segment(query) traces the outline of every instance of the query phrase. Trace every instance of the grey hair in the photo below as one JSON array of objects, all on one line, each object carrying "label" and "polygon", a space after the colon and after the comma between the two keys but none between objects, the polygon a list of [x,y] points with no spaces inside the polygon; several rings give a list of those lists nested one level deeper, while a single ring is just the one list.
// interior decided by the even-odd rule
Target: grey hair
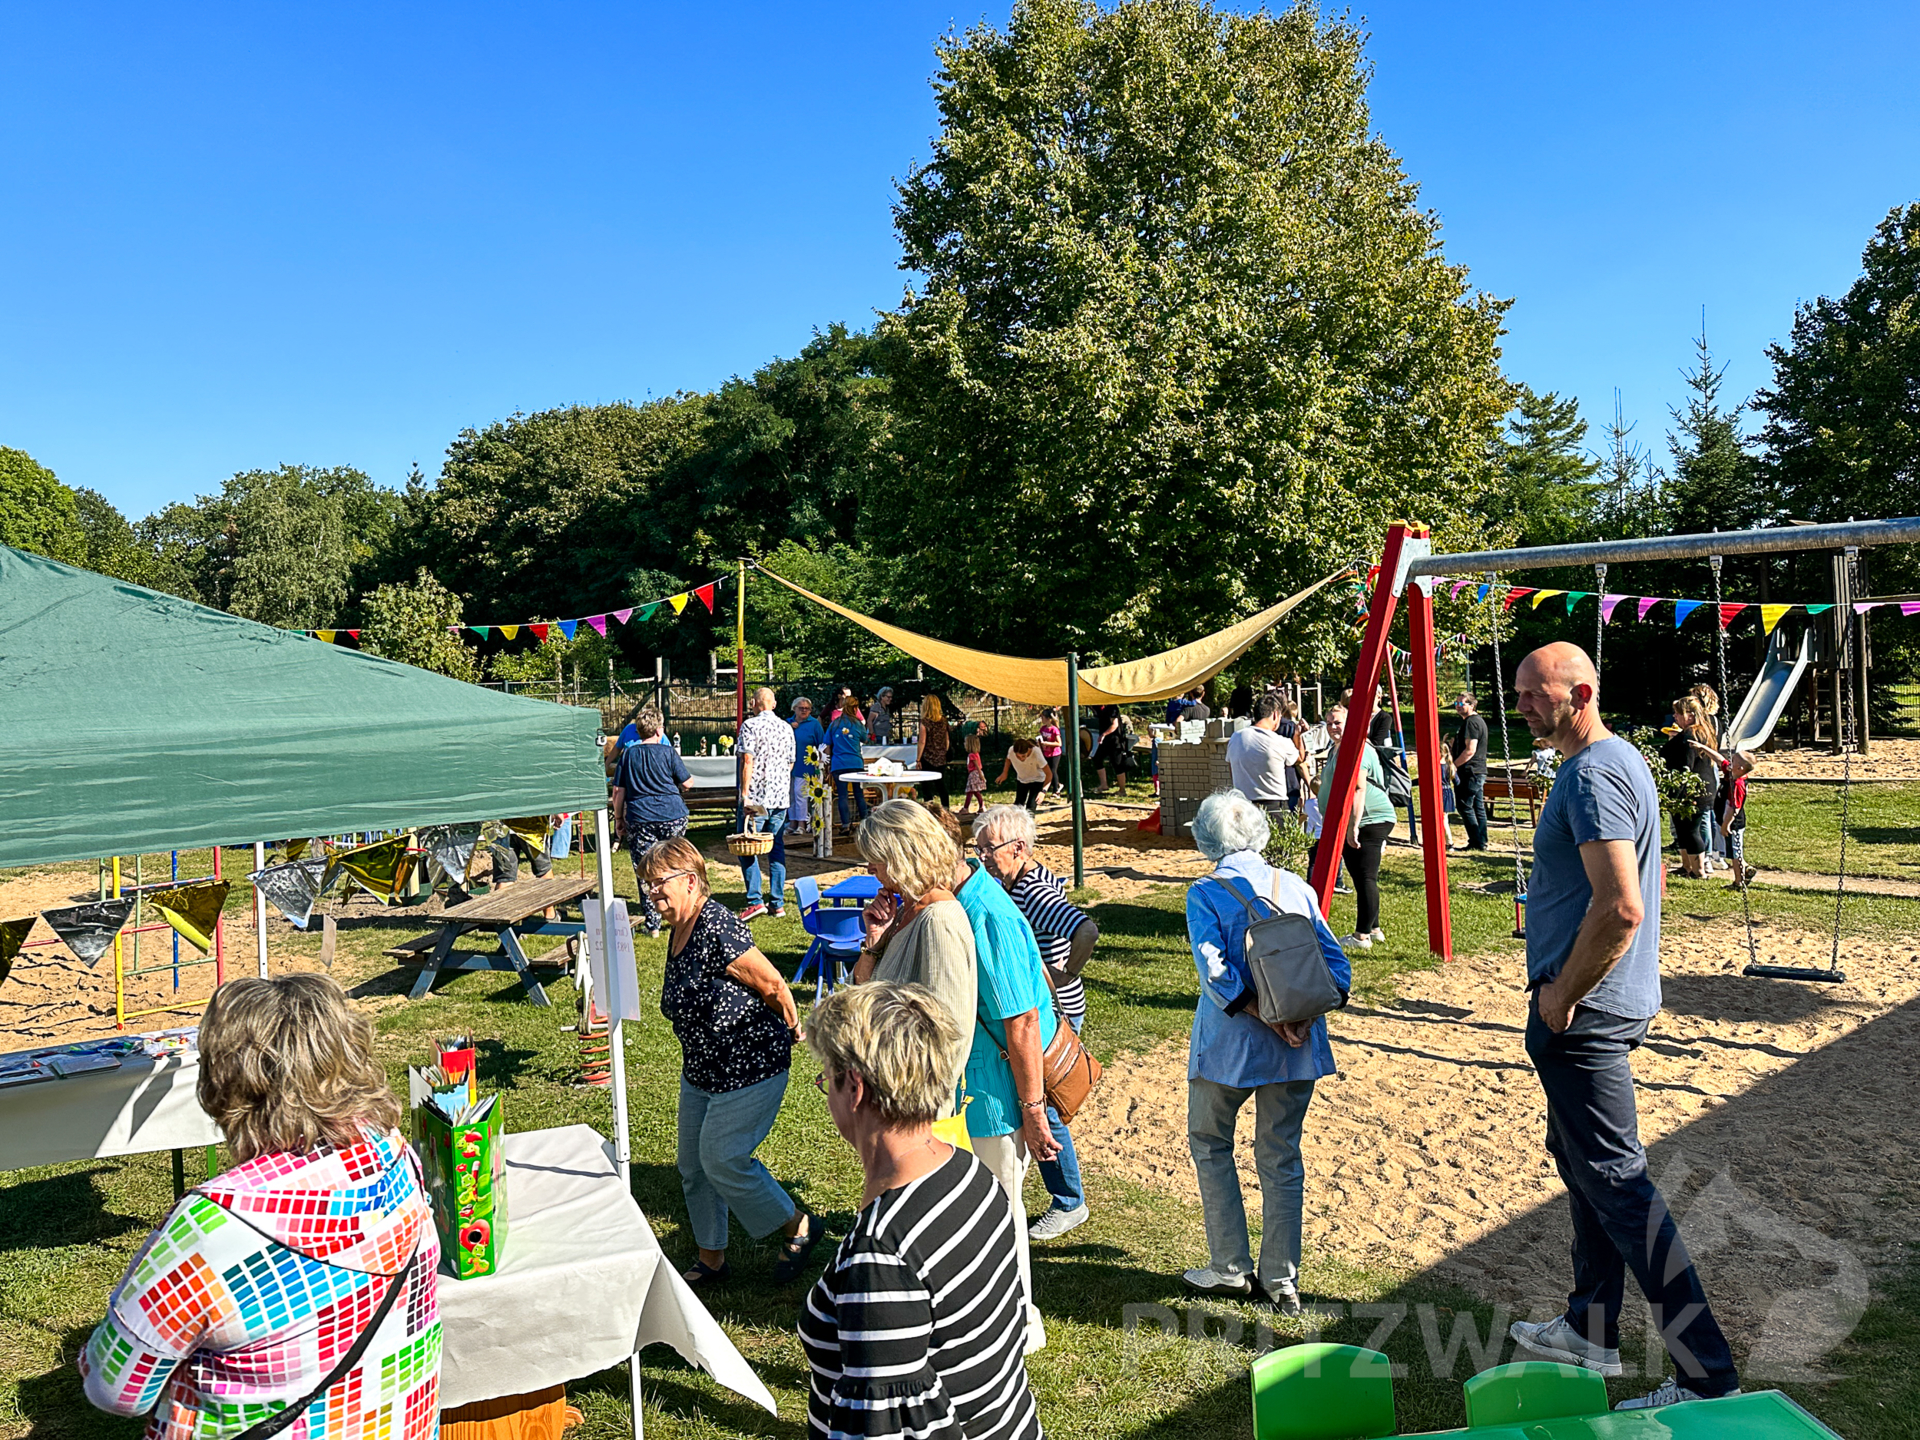
[{"label": "grey hair", "polygon": [[1221,790],[1202,801],[1191,828],[1196,846],[1205,858],[1217,862],[1233,852],[1249,851],[1258,854],[1264,850],[1272,832],[1268,816],[1237,790]]},{"label": "grey hair", "polygon": [[1037,845],[1037,827],[1032,813],[1023,806],[1008,804],[991,806],[975,818],[971,829],[976,836],[994,835],[1003,841],[1024,840],[1030,850]]}]

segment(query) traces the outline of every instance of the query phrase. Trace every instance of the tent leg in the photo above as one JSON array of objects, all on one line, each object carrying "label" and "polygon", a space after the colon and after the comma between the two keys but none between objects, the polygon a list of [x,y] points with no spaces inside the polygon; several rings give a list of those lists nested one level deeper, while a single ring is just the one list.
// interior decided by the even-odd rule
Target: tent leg
[{"label": "tent leg", "polygon": [[633,1419],[632,1430],[634,1440],[643,1440],[643,1414],[641,1368],[639,1351],[635,1351],[630,1357],[630,1399]]},{"label": "tent leg", "polygon": [[1078,656],[1076,652],[1067,657],[1068,715],[1067,735],[1070,740],[1069,786],[1072,815],[1074,888],[1079,889],[1085,886],[1084,845],[1084,811],[1079,698],[1078,693]]},{"label": "tent leg", "polygon": [[1441,762],[1438,722],[1439,703],[1430,583],[1420,578],[1408,587],[1407,602],[1417,762],[1419,766],[1419,811],[1427,821],[1422,840],[1430,950],[1444,960],[1452,959],[1447,847],[1449,829],[1441,794]]},{"label": "tent leg", "polygon": [[[267,900],[263,890],[256,884],[254,888],[254,916],[258,972],[260,978],[268,978],[269,970],[267,939]],[[266,862],[264,842],[255,841],[254,848],[255,871],[264,869]]]},{"label": "tent leg", "polygon": [[[609,994],[607,1007],[615,1155],[622,1184],[630,1188],[630,1143],[627,1094],[625,1080],[622,1004],[616,994]],[[612,974],[613,957],[617,953],[614,940],[612,844],[606,808],[594,811],[601,925],[601,934],[592,940],[600,946],[609,978]],[[633,1373],[636,1436],[639,1432],[638,1383],[639,1370],[636,1357]],[[610,979],[609,991],[618,991]]]},{"label": "tent leg", "polygon": [[1401,551],[1410,534],[1407,524],[1390,525],[1373,593],[1344,733],[1340,744],[1310,882],[1318,897],[1322,916],[1330,915],[1333,892],[1342,857],[1342,845],[1354,803],[1354,788],[1362,765],[1361,748],[1366,742],[1368,721],[1376,706],[1378,687],[1397,599],[1393,586],[1400,569]]}]

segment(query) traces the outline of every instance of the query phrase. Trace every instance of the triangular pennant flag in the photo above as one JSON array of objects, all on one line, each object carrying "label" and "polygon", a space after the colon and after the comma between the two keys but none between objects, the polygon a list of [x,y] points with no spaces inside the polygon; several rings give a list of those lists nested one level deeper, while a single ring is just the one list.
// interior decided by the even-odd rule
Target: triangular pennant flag
[{"label": "triangular pennant flag", "polygon": [[1865,614],[1882,602],[1853,602],[1852,608],[1856,614]]},{"label": "triangular pennant flag", "polygon": [[1534,592],[1532,587],[1517,587],[1507,590],[1503,609],[1510,610],[1517,600]]},{"label": "triangular pennant flag", "polygon": [[510,640],[515,638],[520,627],[516,624],[514,625],[501,625],[497,627],[505,638]]},{"label": "triangular pennant flag", "polygon": [[290,839],[284,842],[282,847],[285,859],[292,860],[303,858],[314,843],[311,837],[300,839]]},{"label": "triangular pennant flag", "polygon": [[1835,607],[1830,603],[1823,604],[1809,604],[1804,607],[1810,616],[1820,614],[1830,610]]},{"label": "triangular pennant flag", "polygon": [[149,900],[160,912],[163,919],[178,933],[203,952],[210,952],[213,947],[213,933],[231,887],[230,881],[206,882],[166,889],[150,895]]},{"label": "triangular pennant flag", "polygon": [[1763,634],[1770,636],[1784,615],[1794,607],[1789,604],[1764,604],[1760,606],[1763,623]]},{"label": "triangular pennant flag", "polygon": [[1534,596],[1531,602],[1531,607],[1537,609],[1544,600],[1553,596],[1562,595],[1568,592],[1556,589],[1544,589],[1533,592]]},{"label": "triangular pennant flag", "polygon": [[1621,595],[1606,595],[1601,597],[1601,607],[1603,623],[1610,623],[1614,610],[1624,600],[1632,597]]},{"label": "triangular pennant flag", "polygon": [[407,843],[405,837],[397,836],[391,839],[360,847],[334,856],[329,862],[320,889],[330,889],[337,875],[343,874],[382,901],[391,900],[398,890],[404,874]]},{"label": "triangular pennant flag", "polygon": [[135,902],[132,896],[43,911],[41,915],[73,954],[91,968],[111,945],[131,914]]},{"label": "triangular pennant flag", "polygon": [[1483,603],[1487,598],[1492,587],[1488,584],[1484,583],[1478,586],[1475,603]]},{"label": "triangular pennant flag", "polygon": [[714,605],[716,582],[710,582],[694,592],[695,596],[701,600],[711,614],[714,610]]},{"label": "triangular pennant flag", "polygon": [[326,643],[332,643],[336,632],[330,629],[317,630],[312,633]]},{"label": "triangular pennant flag", "polygon": [[1449,592],[1450,598],[1458,598],[1460,591],[1473,583],[1470,578],[1455,582],[1451,587]]},{"label": "triangular pennant flag", "polygon": [[1722,630],[1726,629],[1730,623],[1743,609],[1747,608],[1746,603],[1725,602],[1719,606],[1719,623]]},{"label": "triangular pennant flag", "polygon": [[[634,612],[633,607],[612,612],[613,618],[624,625],[629,621]],[[652,609],[649,608],[649,615]]]},{"label": "triangular pennant flag", "polygon": [[580,622],[576,620],[564,620],[556,623],[567,641],[572,641]]},{"label": "triangular pennant flag", "polygon": [[586,617],[586,623],[592,627],[599,635],[606,636],[608,615],[602,614],[594,616]]},{"label": "triangular pennant flag", "polygon": [[1680,628],[1688,616],[1704,602],[1696,600],[1676,600],[1674,623],[1676,629]]},{"label": "triangular pennant flag", "polygon": [[650,620],[662,602],[656,601],[648,604],[641,610],[639,618],[643,622]]},{"label": "triangular pennant flag", "polygon": [[1565,604],[1567,613],[1571,616],[1579,600],[1590,597],[1594,592],[1574,591],[1568,593]]},{"label": "triangular pennant flag", "polygon": [[1903,616],[1912,616],[1920,613],[1920,601],[1904,601],[1899,604]]},{"label": "triangular pennant flag", "polygon": [[473,625],[468,627],[484,641],[489,637],[490,632],[493,627],[480,625]]},{"label": "triangular pennant flag", "polygon": [[427,853],[430,867],[442,878],[456,885],[464,885],[480,833],[479,823],[460,825],[442,825],[423,828],[418,834],[418,843]]},{"label": "triangular pennant flag", "polygon": [[1648,596],[1640,598],[1637,608],[1637,620],[1645,621],[1650,610],[1662,602],[1662,597]]},{"label": "triangular pennant flag", "polygon": [[680,614],[685,608],[690,598],[689,594],[683,592],[679,594],[669,597],[668,602],[676,615]]},{"label": "triangular pennant flag", "polygon": [[327,865],[323,859],[311,858],[292,861],[253,872],[248,877],[251,884],[294,925],[304,928],[311,915],[313,905],[321,889]]},{"label": "triangular pennant flag", "polygon": [[447,626],[447,632],[449,635],[457,638],[460,626]]},{"label": "triangular pennant flag", "polygon": [[551,628],[547,623],[533,623],[525,626],[538,642],[544,643]]},{"label": "triangular pennant flag", "polygon": [[358,629],[350,629],[345,632],[357,642],[362,632]]},{"label": "triangular pennant flag", "polygon": [[33,915],[0,923],[0,982],[4,982],[10,972],[15,958],[19,953],[37,918]]}]

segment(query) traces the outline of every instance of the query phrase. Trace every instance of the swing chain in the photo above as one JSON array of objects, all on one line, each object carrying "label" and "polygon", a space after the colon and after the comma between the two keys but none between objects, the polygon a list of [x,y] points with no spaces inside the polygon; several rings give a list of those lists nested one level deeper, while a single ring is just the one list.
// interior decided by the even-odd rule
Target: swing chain
[{"label": "swing chain", "polygon": [[1608,564],[1599,561],[1595,566],[1598,610],[1596,621],[1596,642],[1593,659],[1597,678],[1601,671],[1606,617],[1606,608]]},{"label": "swing chain", "polygon": [[[1841,795],[1840,834],[1835,918],[1829,970],[1837,975],[1845,884],[1851,786],[1851,756],[1856,734],[1854,659],[1854,629],[1859,622],[1857,614],[1847,614],[1842,622],[1841,668],[1844,675],[1842,714],[1836,718],[1842,727],[1840,735],[1843,757],[1843,783]],[[1845,557],[1849,597],[1853,594],[1857,576],[1857,551],[1849,550]]]},{"label": "swing chain", "polygon": [[[1499,716],[1504,771],[1508,802],[1516,896],[1527,894],[1527,878],[1522,863],[1516,799],[1514,795],[1507,707],[1504,691],[1504,670],[1501,655],[1500,631],[1505,609],[1496,609],[1492,612],[1493,624],[1493,653],[1497,711]],[[1490,599],[1498,592],[1499,578],[1495,572],[1488,572],[1487,579]]]},{"label": "swing chain", "polygon": [[[1717,692],[1723,713],[1729,702],[1726,655],[1726,624],[1722,607],[1722,556],[1716,555],[1708,557],[1713,579],[1717,646]],[[1717,734],[1724,735],[1724,726],[1716,724]]]}]

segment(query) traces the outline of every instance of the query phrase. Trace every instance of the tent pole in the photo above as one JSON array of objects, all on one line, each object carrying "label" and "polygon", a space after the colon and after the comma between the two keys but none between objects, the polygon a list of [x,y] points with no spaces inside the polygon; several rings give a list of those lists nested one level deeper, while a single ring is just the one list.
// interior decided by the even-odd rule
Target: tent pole
[{"label": "tent pole", "polygon": [[1084,804],[1082,788],[1082,766],[1077,653],[1070,653],[1067,659],[1067,679],[1069,720],[1068,733],[1071,742],[1068,784],[1072,809],[1074,886],[1077,890],[1085,885],[1084,848]]},{"label": "tent pole", "polygon": [[[267,941],[267,900],[264,892],[256,882],[254,886],[254,920],[256,931],[256,943],[258,974],[261,979],[268,978],[269,972]],[[266,860],[264,842],[256,841],[254,845],[254,867],[256,872],[265,868]]]},{"label": "tent pole", "polygon": [[738,742],[738,736],[746,718],[744,621],[746,604],[746,570],[744,558],[738,561],[736,600],[736,740],[734,748],[736,767],[736,833],[745,831],[745,794],[740,782],[742,763]]},{"label": "tent pole", "polygon": [[591,941],[599,946],[608,980],[607,1008],[612,1099],[614,1116],[614,1142],[616,1161],[623,1186],[630,1186],[630,1145],[621,1010],[625,1007],[617,986],[613,984],[614,930],[615,919],[611,907],[615,899],[612,860],[612,848],[607,809],[603,807],[594,811],[601,933]]}]

